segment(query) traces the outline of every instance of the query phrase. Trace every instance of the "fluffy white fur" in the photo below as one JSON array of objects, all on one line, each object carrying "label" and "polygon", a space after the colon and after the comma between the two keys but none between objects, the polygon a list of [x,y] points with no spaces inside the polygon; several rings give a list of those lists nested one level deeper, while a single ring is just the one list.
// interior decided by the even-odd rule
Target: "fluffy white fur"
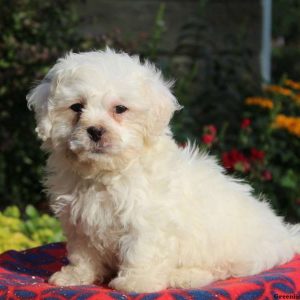
[{"label": "fluffy white fur", "polygon": [[[50,153],[45,184],[50,197],[53,210],[61,222],[66,235],[69,265],[64,267],[50,278],[50,283],[61,286],[85,284],[110,280],[109,286],[118,290],[140,292],[154,292],[168,287],[187,288],[197,288],[217,280],[235,276],[251,275],[288,261],[300,250],[300,236],[298,226],[286,225],[281,218],[275,215],[267,202],[253,197],[249,186],[227,175],[214,159],[189,146],[185,149],[178,148],[172,137],[168,125],[174,111],[181,108],[170,91],[171,83],[164,81],[159,71],[149,63],[141,63],[139,58],[107,49],[103,51],[76,54],[71,53],[57,62],[40,84],[31,91],[27,98],[29,105],[35,110],[38,134],[43,141],[43,148]],[[91,125],[105,130],[99,142],[92,141],[86,131]],[[76,103],[83,103],[82,112],[76,113],[69,107]],[[120,115],[116,113],[116,105],[125,105],[129,109]]]}]

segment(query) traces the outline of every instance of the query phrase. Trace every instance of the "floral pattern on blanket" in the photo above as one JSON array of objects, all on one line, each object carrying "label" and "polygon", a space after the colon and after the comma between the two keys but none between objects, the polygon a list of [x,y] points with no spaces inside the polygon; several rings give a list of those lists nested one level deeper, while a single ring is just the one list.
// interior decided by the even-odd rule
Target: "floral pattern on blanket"
[{"label": "floral pattern on blanket", "polygon": [[278,299],[289,296],[293,299],[300,299],[300,255],[295,256],[293,260],[285,264],[254,276],[239,278],[233,278],[223,281],[219,281],[205,287],[190,290],[178,289],[169,289],[154,293],[143,294],[133,293],[124,293],[113,290],[103,285],[99,286],[95,285],[66,287],[56,287],[46,283],[51,274],[60,269],[62,265],[67,264],[65,245],[62,243],[57,243],[19,252],[11,250],[0,255],[0,300],[5,299],[34,299],[57,300],[69,299],[76,300],[94,300],[98,299],[105,300],[159,300],[226,299],[251,300],[258,299]]}]

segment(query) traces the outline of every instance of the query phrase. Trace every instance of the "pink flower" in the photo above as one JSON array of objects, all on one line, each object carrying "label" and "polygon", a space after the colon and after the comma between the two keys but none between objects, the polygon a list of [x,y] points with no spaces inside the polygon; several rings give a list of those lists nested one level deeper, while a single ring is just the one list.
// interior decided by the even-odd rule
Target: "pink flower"
[{"label": "pink flower", "polygon": [[262,173],[262,178],[264,181],[268,181],[272,180],[272,173],[268,170],[264,170]]},{"label": "pink flower", "polygon": [[243,129],[248,128],[251,124],[251,120],[248,118],[244,118],[241,123],[241,128]]}]

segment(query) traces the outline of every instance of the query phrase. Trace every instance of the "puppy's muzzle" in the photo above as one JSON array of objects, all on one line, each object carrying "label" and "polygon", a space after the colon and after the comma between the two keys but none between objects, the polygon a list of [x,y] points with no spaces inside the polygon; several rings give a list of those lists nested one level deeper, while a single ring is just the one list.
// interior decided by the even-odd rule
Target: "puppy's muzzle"
[{"label": "puppy's muzzle", "polygon": [[92,126],[87,128],[87,132],[90,139],[95,142],[99,142],[101,139],[101,138],[105,131],[105,129],[101,127],[99,128]]}]

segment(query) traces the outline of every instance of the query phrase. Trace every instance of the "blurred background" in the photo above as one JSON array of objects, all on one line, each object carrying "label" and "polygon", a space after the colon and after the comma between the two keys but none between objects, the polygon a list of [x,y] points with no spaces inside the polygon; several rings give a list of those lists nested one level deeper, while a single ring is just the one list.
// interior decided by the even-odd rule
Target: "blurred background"
[{"label": "blurred background", "polygon": [[71,50],[75,52],[102,49],[107,46],[141,56],[142,60],[148,59],[157,64],[167,78],[176,78],[174,93],[185,108],[176,114],[172,123],[175,138],[180,147],[185,147],[186,139],[191,139],[218,158],[229,174],[247,181],[253,185],[255,194],[265,196],[277,212],[291,222],[300,221],[300,24],[300,1],[296,0],[185,0],[91,0],[81,1],[59,0],[50,1],[22,0],[0,1],[0,128],[0,252],[9,249],[20,249],[63,239],[58,222],[51,216],[41,182],[46,156],[40,149],[40,144],[35,135],[33,113],[27,109],[25,97],[35,80],[41,79],[56,59]]}]

